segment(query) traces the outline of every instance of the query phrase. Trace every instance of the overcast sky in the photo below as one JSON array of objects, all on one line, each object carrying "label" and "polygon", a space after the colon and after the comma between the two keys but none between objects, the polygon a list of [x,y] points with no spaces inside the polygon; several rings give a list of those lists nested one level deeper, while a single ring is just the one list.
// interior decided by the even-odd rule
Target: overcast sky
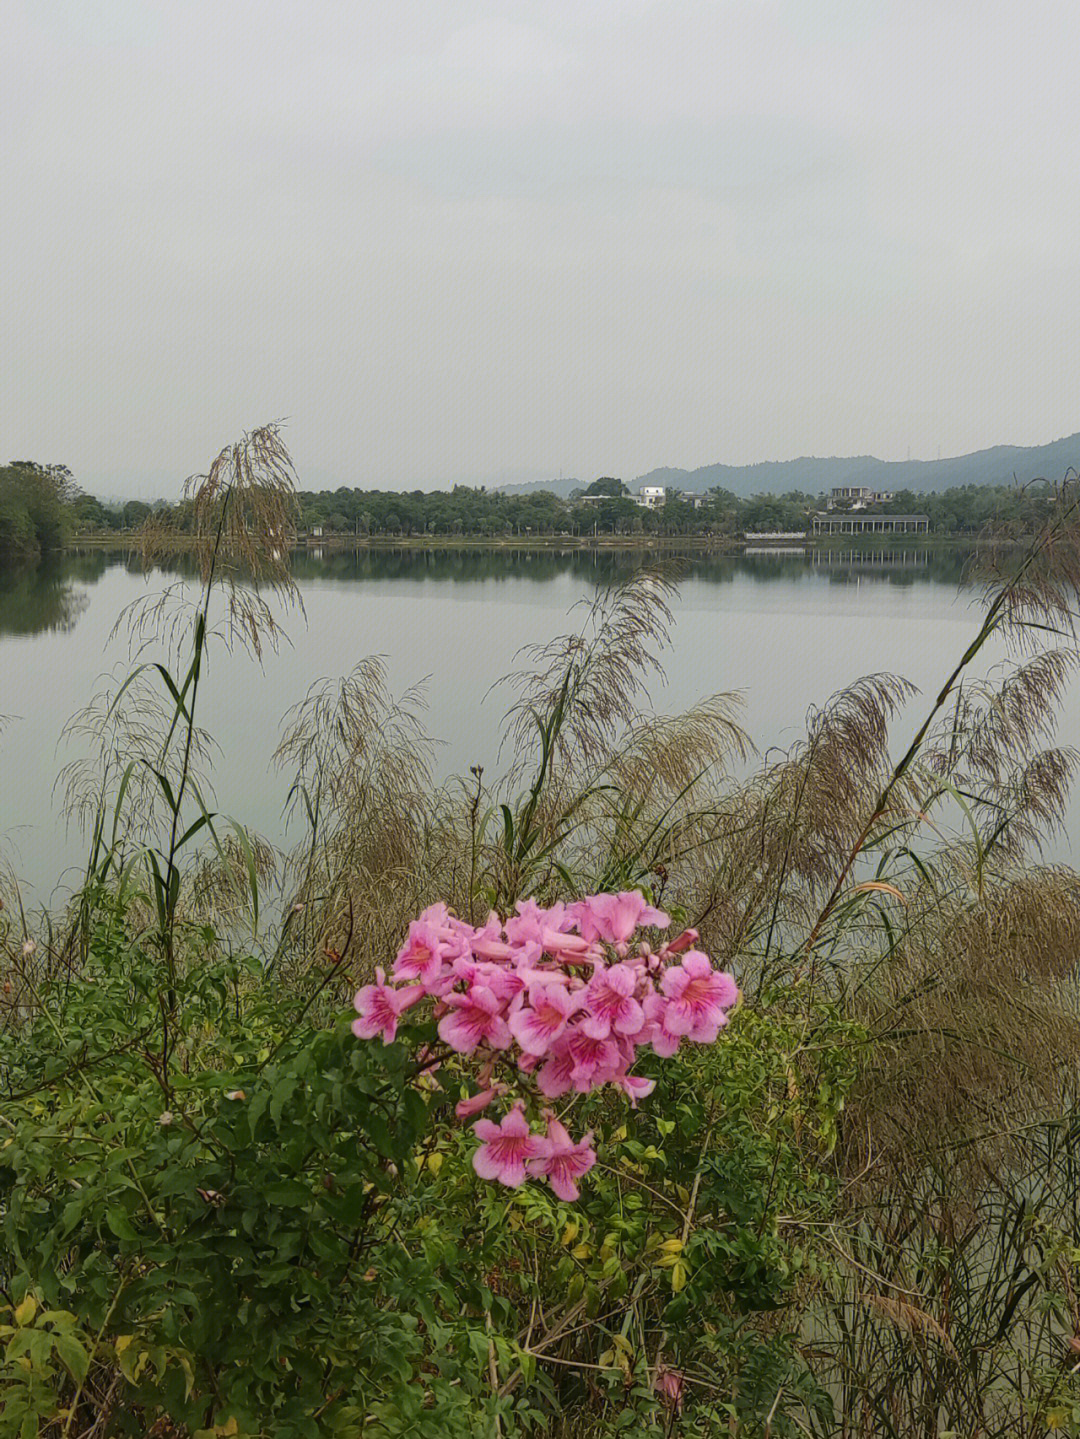
[{"label": "overcast sky", "polygon": [[1080,16],[1075,0],[900,0],[306,0],[4,0],[0,93],[3,359],[0,369],[0,457],[67,463],[85,487],[108,494],[168,495],[241,431],[280,416],[304,484],[416,487],[571,475],[634,477],[656,467],[845,454],[932,458],[1000,444],[1037,445],[1080,429],[1080,139],[1075,82]]}]

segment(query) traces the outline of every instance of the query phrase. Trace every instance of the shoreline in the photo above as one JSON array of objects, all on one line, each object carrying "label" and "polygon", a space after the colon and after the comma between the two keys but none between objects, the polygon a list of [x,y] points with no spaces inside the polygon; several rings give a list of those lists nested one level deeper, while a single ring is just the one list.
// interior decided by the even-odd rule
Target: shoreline
[{"label": "shoreline", "polygon": [[[616,551],[691,549],[707,553],[741,553],[748,551],[797,554],[813,551],[879,552],[891,548],[944,549],[985,544],[998,548],[1015,548],[1024,539],[986,540],[976,535],[896,533],[861,536],[843,535],[770,540],[761,536],[751,540],[711,535],[661,536],[657,535],[450,536],[445,535],[371,536],[340,535],[298,538],[292,549],[311,554],[320,551],[354,551],[374,549],[552,551],[556,552],[597,550]],[[58,554],[85,549],[141,549],[141,539],[136,532],[122,531],[77,536],[62,550],[48,552]],[[166,538],[154,536],[154,549],[181,552],[196,548],[196,537],[180,534]]]}]

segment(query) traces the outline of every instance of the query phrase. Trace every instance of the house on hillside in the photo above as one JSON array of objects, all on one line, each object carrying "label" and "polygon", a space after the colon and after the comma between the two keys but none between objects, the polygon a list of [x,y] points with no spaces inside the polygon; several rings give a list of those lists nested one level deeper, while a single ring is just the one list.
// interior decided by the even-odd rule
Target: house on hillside
[{"label": "house on hillside", "polygon": [[826,503],[827,510],[842,509],[849,511],[858,511],[874,505],[887,503],[894,498],[894,492],[879,492],[864,486],[833,487]]},{"label": "house on hillside", "polygon": [[676,490],[661,486],[641,486],[633,499],[637,505],[650,509],[661,509],[671,500],[684,503],[695,509],[700,509],[704,503],[704,496],[693,492]]},{"label": "house on hillside", "polygon": [[639,487],[638,492],[634,499],[637,504],[645,508],[652,509],[661,508],[667,501],[667,489],[662,486],[648,485]]}]

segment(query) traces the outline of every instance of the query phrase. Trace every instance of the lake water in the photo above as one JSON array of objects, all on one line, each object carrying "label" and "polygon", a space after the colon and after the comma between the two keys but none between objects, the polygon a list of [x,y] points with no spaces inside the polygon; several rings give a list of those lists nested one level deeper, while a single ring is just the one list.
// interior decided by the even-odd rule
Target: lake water
[{"label": "lake water", "polygon": [[[437,766],[444,776],[477,763],[494,772],[507,695],[490,687],[514,668],[520,648],[579,627],[581,616],[573,607],[651,558],[639,552],[373,551],[300,554],[295,565],[306,614],[286,618],[290,641],[258,663],[244,654],[217,654],[200,717],[221,748],[213,775],[218,807],[276,842],[282,839],[281,808],[288,782],[269,765],[284,712],[320,678],[343,676],[364,655],[384,655],[393,690],[424,683],[429,731],[440,741]],[[652,703],[659,712],[674,712],[720,690],[738,690],[745,699],[743,721],[758,749],[790,744],[801,733],[808,708],[863,674],[889,672],[909,678],[923,693],[895,729],[896,750],[911,736],[945,675],[981,622],[977,594],[960,586],[963,558],[955,553],[895,552],[872,557],[846,554],[685,556],[671,649],[665,659],[665,677],[652,685]],[[26,883],[31,901],[46,902],[56,886],[71,883],[82,840],[67,831],[52,793],[56,774],[73,752],[59,743],[64,723],[89,697],[103,676],[129,664],[127,640],[110,634],[123,607],[180,580],[195,584],[186,560],[145,574],[132,556],[95,552],[64,557],[27,570],[0,572],[0,714],[9,717],[0,731],[0,853]],[[1062,718],[1062,738],[1080,735],[1080,694],[1073,690]],[[1056,855],[1071,860],[1080,820],[1076,804]]]}]

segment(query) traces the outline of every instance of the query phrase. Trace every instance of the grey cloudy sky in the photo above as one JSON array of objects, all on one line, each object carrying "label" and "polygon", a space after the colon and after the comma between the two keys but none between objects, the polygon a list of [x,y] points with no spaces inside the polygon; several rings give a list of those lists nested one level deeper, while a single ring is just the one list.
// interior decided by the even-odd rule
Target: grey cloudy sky
[{"label": "grey cloudy sky", "polygon": [[856,453],[931,458],[1001,443],[1036,445],[1080,429],[1080,132],[1074,99],[1080,16],[1075,0],[516,0],[257,0],[5,0],[0,182],[3,203],[0,457],[67,463],[86,487],[113,494],[167,494],[243,429],[282,416],[303,482],[417,487],[555,476],[637,475],[655,467]]}]

